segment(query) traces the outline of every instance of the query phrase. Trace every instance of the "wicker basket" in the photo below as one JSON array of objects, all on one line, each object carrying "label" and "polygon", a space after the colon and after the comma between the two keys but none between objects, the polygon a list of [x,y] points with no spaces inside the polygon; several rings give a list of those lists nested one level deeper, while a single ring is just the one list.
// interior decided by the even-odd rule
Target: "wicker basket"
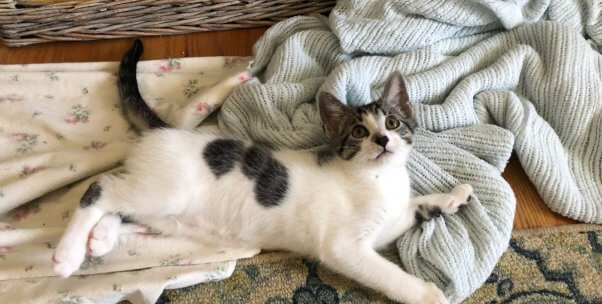
[{"label": "wicker basket", "polygon": [[175,0],[86,0],[52,3],[10,0],[0,0],[0,32],[3,42],[8,46],[19,46],[52,41],[74,41],[157,35],[167,35],[203,31],[213,31],[251,27],[266,26],[291,16],[315,13],[326,13],[335,5],[335,0],[204,0],[181,1]]}]

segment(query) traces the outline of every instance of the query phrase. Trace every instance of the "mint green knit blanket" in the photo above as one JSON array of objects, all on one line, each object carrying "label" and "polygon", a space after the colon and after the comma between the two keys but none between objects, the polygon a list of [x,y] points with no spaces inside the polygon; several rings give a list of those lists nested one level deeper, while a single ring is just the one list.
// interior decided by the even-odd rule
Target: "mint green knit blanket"
[{"label": "mint green knit blanket", "polygon": [[325,139],[314,103],[318,90],[329,91],[348,104],[356,105],[374,100],[382,93],[384,80],[395,70],[404,74],[419,127],[415,140],[415,148],[408,165],[415,194],[446,192],[459,183],[470,183],[476,191],[478,202],[456,214],[427,222],[403,235],[397,243],[404,269],[441,287],[452,302],[460,302],[485,281],[508,244],[515,210],[515,196],[501,174],[513,150],[546,203],[557,213],[583,222],[602,223],[602,57],[597,49],[602,45],[602,5],[590,0],[466,0],[442,1],[340,0],[328,18],[318,16],[287,19],[270,28],[254,47],[253,80],[238,87],[223,105],[219,115],[219,127],[226,133],[289,147],[304,149],[324,145]]}]

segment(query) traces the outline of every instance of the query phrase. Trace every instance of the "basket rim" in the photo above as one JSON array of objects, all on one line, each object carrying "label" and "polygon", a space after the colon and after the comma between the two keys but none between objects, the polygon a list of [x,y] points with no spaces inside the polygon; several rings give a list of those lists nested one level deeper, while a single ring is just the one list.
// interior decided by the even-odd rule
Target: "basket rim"
[{"label": "basket rim", "polygon": [[205,31],[215,31],[271,25],[282,20],[299,15],[328,13],[336,4],[336,0],[163,0],[77,0],[47,4],[42,6],[6,8],[6,3],[18,3],[20,0],[0,0],[0,39],[5,45],[16,46],[60,40],[71,41],[118,38],[136,36],[166,35]]}]

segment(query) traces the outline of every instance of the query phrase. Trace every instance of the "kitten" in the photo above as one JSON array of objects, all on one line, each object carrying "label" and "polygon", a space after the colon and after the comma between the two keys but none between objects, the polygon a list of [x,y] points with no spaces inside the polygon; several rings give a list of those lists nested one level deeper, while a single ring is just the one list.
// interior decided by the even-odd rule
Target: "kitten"
[{"label": "kitten", "polygon": [[250,248],[283,249],[317,258],[330,268],[385,294],[392,299],[412,304],[448,303],[441,290],[434,285],[407,273],[381,256],[374,250],[392,242],[418,221],[428,219],[441,213],[454,213],[471,199],[472,189],[470,185],[458,185],[450,194],[434,194],[410,199],[410,181],[405,166],[411,147],[415,124],[402,76],[396,72],[390,76],[381,99],[357,108],[347,107],[331,94],[322,91],[318,98],[319,111],[329,143],[328,149],[315,153],[292,150],[273,150],[265,146],[197,131],[171,129],[143,101],[136,84],[136,64],[142,52],[139,40],[125,56],[120,67],[119,84],[124,108],[139,126],[163,127],[146,133],[131,151],[125,162],[125,172],[118,175],[104,175],[87,189],[53,256],[54,272],[66,278],[80,267],[88,250],[92,256],[103,256],[117,245],[122,215],[168,234],[175,234],[225,246],[246,246]]}]

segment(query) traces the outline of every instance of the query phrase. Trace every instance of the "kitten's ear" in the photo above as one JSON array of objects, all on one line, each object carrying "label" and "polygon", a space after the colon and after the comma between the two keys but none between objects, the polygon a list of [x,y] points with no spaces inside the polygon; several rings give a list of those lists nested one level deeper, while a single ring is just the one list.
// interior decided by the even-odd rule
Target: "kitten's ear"
[{"label": "kitten's ear", "polygon": [[321,92],[318,97],[318,102],[320,117],[324,126],[327,137],[331,139],[338,137],[345,128],[355,120],[355,116],[352,110],[341,102],[334,96],[327,92]]},{"label": "kitten's ear", "polygon": [[403,117],[404,121],[409,122],[415,124],[412,114],[412,107],[406,88],[405,83],[401,74],[397,71],[393,72],[387,81],[383,95],[381,99],[385,106],[391,109],[393,109]]}]

